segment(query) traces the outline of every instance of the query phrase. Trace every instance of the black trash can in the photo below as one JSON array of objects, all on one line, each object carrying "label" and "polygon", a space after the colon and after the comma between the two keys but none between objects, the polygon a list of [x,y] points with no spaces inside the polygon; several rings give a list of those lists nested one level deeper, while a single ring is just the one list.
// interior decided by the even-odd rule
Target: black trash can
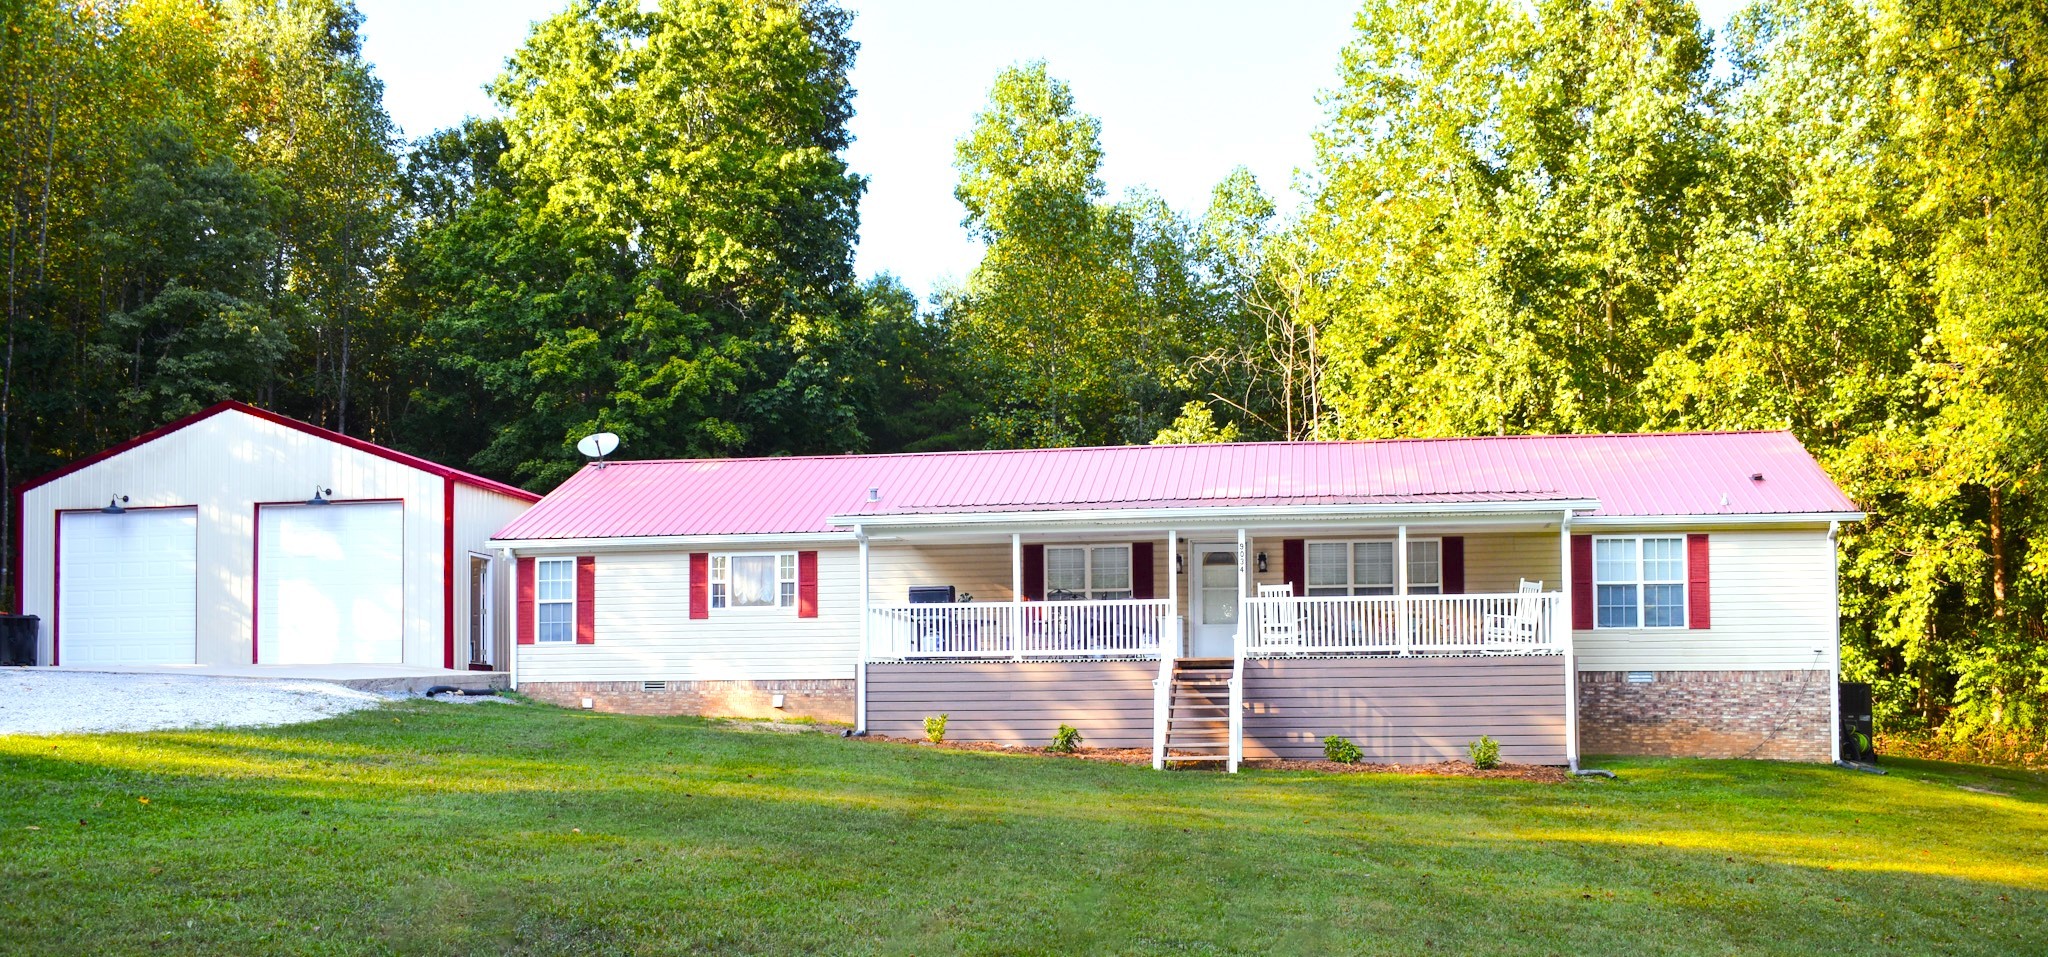
[{"label": "black trash can", "polygon": [[1841,725],[1839,732],[1841,739],[1840,752],[1844,760],[1869,763],[1875,761],[1874,739],[1873,698],[1871,685],[1867,683],[1844,683],[1839,684],[1839,709]]},{"label": "black trash can", "polygon": [[0,615],[0,666],[31,666],[37,664],[37,648],[39,632],[39,617],[34,615]]}]

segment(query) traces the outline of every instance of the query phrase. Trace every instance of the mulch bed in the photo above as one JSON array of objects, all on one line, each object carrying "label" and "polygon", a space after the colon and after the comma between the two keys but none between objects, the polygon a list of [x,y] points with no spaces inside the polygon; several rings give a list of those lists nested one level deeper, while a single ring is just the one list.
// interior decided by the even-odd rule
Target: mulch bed
[{"label": "mulch bed", "polygon": [[[1562,783],[1571,779],[1568,769],[1562,767],[1502,764],[1492,769],[1480,770],[1468,762],[1448,761],[1424,764],[1383,764],[1366,763],[1346,764],[1322,760],[1246,760],[1244,766],[1267,769],[1313,771],[1332,774],[1401,774],[1527,780],[1545,783]],[[989,742],[949,741],[935,744],[922,739],[870,734],[856,740],[947,750],[1065,758],[1149,767],[1153,755],[1150,748],[1081,748],[1071,753],[1052,752],[1042,747],[1003,745]],[[1200,762],[1189,766],[1221,768],[1221,762]]]}]

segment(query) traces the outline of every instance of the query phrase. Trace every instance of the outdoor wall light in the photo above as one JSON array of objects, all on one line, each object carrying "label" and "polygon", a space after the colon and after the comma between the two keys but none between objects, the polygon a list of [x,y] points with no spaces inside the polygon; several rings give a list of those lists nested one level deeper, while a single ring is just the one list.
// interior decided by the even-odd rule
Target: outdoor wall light
[{"label": "outdoor wall light", "polygon": [[324,506],[332,503],[324,496],[333,494],[331,488],[325,489],[316,487],[315,495],[303,504],[311,506]]},{"label": "outdoor wall light", "polygon": [[1262,551],[1256,554],[1256,568],[1258,572],[1262,574],[1267,572],[1268,568],[1267,555]]},{"label": "outdoor wall light", "polygon": [[98,511],[104,514],[116,515],[124,514],[126,510],[122,505],[130,500],[127,495],[119,495],[110,498],[109,504]]},{"label": "outdoor wall light", "polygon": [[1175,574],[1184,574],[1186,562],[1184,554],[1176,553],[1175,558]]}]

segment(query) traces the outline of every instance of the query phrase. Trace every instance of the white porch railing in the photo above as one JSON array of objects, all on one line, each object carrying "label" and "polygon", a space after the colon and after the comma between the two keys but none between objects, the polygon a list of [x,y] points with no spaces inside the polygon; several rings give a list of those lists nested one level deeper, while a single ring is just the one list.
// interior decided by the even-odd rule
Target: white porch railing
[{"label": "white porch railing", "polygon": [[870,660],[1030,658],[1075,656],[1152,658],[1160,655],[1161,637],[1174,634],[1172,603],[1164,598],[1091,601],[986,602],[945,604],[907,604],[870,607]]},{"label": "white porch railing", "polygon": [[1407,655],[1563,653],[1564,625],[1557,621],[1564,608],[1561,594],[1532,592],[1513,594],[1245,598],[1243,656],[1256,658],[1302,655]]}]

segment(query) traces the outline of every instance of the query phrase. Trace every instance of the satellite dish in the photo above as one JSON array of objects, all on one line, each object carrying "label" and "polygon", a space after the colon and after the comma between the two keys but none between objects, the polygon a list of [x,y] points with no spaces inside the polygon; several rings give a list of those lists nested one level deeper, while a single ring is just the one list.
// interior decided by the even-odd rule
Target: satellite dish
[{"label": "satellite dish", "polygon": [[597,460],[602,467],[604,457],[618,448],[620,441],[616,433],[602,432],[584,437],[577,444],[578,451],[587,457]]}]

